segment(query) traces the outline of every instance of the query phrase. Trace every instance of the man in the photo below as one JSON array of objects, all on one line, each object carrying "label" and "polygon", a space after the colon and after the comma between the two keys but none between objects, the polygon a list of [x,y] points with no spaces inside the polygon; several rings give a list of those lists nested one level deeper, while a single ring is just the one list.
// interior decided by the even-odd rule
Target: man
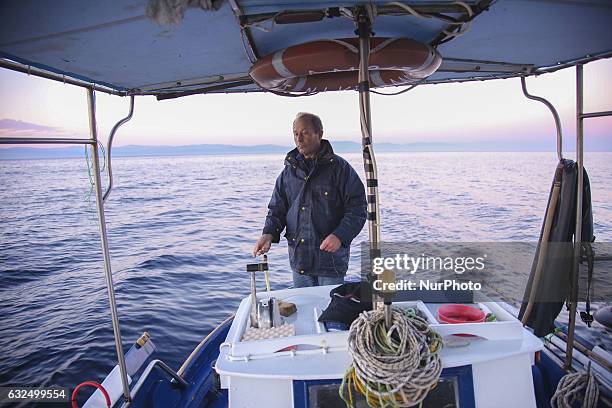
[{"label": "man", "polygon": [[281,233],[286,227],[290,263],[295,287],[341,284],[348,268],[351,241],[359,234],[365,222],[367,207],[364,186],[356,172],[347,161],[334,154],[331,144],[323,138],[322,120],[316,115],[308,113],[299,113],[293,123],[293,131],[296,148],[287,154],[284,169],[278,177],[269,205],[263,233],[256,243],[253,252],[254,257],[268,252],[272,243],[279,243]]}]

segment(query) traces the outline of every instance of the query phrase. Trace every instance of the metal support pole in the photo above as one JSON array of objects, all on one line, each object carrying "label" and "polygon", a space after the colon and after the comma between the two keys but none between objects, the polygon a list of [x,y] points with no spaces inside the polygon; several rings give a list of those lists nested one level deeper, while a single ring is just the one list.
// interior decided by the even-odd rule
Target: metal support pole
[{"label": "metal support pole", "polygon": [[94,143],[91,139],[82,139],[60,138],[35,138],[25,137],[27,138],[19,137],[0,137],[0,144],[69,144],[90,145]]},{"label": "metal support pole", "polygon": [[371,147],[372,135],[370,99],[369,84],[369,60],[370,46],[369,42],[370,34],[370,29],[369,22],[362,22],[359,23],[359,31],[360,39],[359,46],[360,58],[359,83],[360,109],[360,124],[363,141],[363,145]]},{"label": "metal support pole", "polygon": [[134,110],[134,105],[135,99],[134,95],[130,95],[130,106],[128,115],[116,123],[112,129],[107,143],[106,154],[106,163],[108,171],[108,175],[109,183],[106,191],[103,197],[104,203],[110,194],[113,184],[112,164],[111,159],[112,144],[117,130],[124,124],[128,122],[132,118]]},{"label": "metal support pole", "polygon": [[[133,399],[138,393],[155,367],[158,367],[169,376],[171,377],[171,383],[175,384],[179,387],[184,389],[189,386],[189,383],[182,378],[181,375],[173,370],[161,360],[157,359],[150,362],[145,369],[141,375],[137,383],[134,387],[132,395]],[[121,408],[127,408],[131,405],[131,401],[125,401],[121,406]]]},{"label": "metal support pole", "polygon": [[577,182],[576,220],[574,242],[574,254],[571,281],[570,306],[566,350],[565,369],[568,370],[572,368],[572,357],[577,308],[579,271],[582,237],[583,180],[583,65],[579,64],[576,67],[576,142]]},{"label": "metal support pole", "polygon": [[538,101],[546,105],[551,112],[553,116],[555,123],[557,135],[557,151],[558,159],[562,161],[562,131],[560,119],[559,115],[557,111],[553,105],[549,101],[544,98],[540,97],[530,94],[527,90],[526,84],[526,80],[524,76],[521,76],[521,82],[522,90],[525,96],[529,99],[533,100]]},{"label": "metal support pole", "polygon": [[256,280],[255,271],[251,271],[251,308],[250,317],[251,327],[258,328],[257,315],[257,297]]},{"label": "metal support pole", "polygon": [[[373,258],[381,256],[380,241],[381,232],[380,225],[380,213],[378,187],[377,165],[372,144],[372,131],[369,84],[369,65],[371,22],[367,13],[363,8],[356,12],[357,18],[357,32],[359,36],[359,54],[360,60],[358,82],[360,117],[364,166],[366,175],[366,185],[368,209],[369,256],[371,266]],[[385,321],[388,328],[391,324],[391,302],[384,302]],[[373,305],[375,309],[382,307],[384,301],[377,295],[373,294]]]},{"label": "metal support pole", "polygon": [[64,74],[60,74],[32,66],[9,60],[4,58],[0,58],[0,68],[4,68],[23,73],[35,76],[81,87],[88,89],[92,88],[97,91],[103,92],[114,95],[123,96],[127,93],[124,91],[119,91],[109,86],[102,86],[83,80],[73,78]]},{"label": "metal support pole", "polygon": [[104,259],[104,267],[112,321],[116,349],[120,371],[123,389],[123,394],[126,401],[130,401],[129,383],[128,385],[126,366],[116,305],[109,251],[102,194],[100,171],[99,155],[97,147],[97,128],[95,106],[95,94],[93,88],[87,89],[87,95],[90,125],[91,139],[94,145],[93,151],[94,188],[95,190],[102,251]]},{"label": "metal support pole", "polygon": [[603,117],[612,116],[612,111],[602,111],[600,112],[596,112],[584,113],[580,116],[583,118],[592,118]]}]

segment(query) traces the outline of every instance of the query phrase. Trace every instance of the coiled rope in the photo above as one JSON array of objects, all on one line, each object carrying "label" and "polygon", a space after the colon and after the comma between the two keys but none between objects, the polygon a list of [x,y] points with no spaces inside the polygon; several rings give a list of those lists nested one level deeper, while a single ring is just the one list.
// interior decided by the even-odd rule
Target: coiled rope
[{"label": "coiled rope", "polygon": [[349,353],[352,358],[352,363],[344,376],[339,392],[341,397],[348,407],[354,408],[353,391],[364,395],[370,407],[380,408],[385,407],[411,407],[423,401],[430,390],[437,385],[442,368],[439,353],[443,343],[440,335],[429,328],[426,320],[412,313],[408,313],[395,307],[392,311],[392,323],[389,328],[385,327],[384,310],[362,312],[350,327],[348,342]]},{"label": "coiled rope", "polygon": [[[596,378],[590,371],[590,361],[586,372],[578,372],[565,375],[559,382],[556,390],[550,401],[552,408],[572,408],[576,402],[581,402],[580,406],[583,408],[596,408],[599,397],[599,389]],[[584,390],[584,395],[582,401],[578,399]]]},{"label": "coiled rope", "polygon": [[470,26],[471,20],[474,15],[472,8],[466,3],[462,1],[456,1],[450,4],[456,4],[464,8],[468,15],[468,21],[448,21],[448,19],[438,15],[433,15],[417,12],[416,10],[409,6],[400,2],[391,2],[386,4],[399,7],[410,13],[412,15],[419,18],[433,18],[441,19],[450,26],[458,26],[458,28],[453,28],[450,30],[443,29],[442,32],[447,36],[442,41],[464,35],[469,30]]},{"label": "coiled rope", "polygon": [[192,7],[198,7],[205,11],[212,11],[218,9],[220,6],[221,1],[209,0],[149,0],[146,9],[146,16],[160,25],[176,25],[182,22],[187,8]]}]

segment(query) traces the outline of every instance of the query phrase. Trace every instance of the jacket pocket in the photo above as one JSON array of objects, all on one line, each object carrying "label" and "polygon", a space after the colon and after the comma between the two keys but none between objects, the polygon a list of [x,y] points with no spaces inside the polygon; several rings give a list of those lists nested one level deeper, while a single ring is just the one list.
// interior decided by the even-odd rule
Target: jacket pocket
[{"label": "jacket pocket", "polygon": [[319,249],[319,264],[317,269],[320,275],[337,275],[339,274],[334,257],[334,253],[323,251]]},{"label": "jacket pocket", "polygon": [[298,270],[303,268],[303,261],[301,258],[300,249],[297,245],[296,234],[288,232],[284,235],[287,240],[288,246],[289,263],[292,270]]},{"label": "jacket pocket", "polygon": [[319,251],[320,255],[319,260],[319,270],[321,274],[334,275],[343,275],[347,273],[350,254],[350,248],[341,246],[337,251],[332,253],[323,251]]},{"label": "jacket pocket", "polygon": [[336,201],[338,197],[338,192],[337,194],[336,188],[330,186],[320,185],[314,189],[314,191],[315,195],[322,200],[331,202],[335,202]]}]

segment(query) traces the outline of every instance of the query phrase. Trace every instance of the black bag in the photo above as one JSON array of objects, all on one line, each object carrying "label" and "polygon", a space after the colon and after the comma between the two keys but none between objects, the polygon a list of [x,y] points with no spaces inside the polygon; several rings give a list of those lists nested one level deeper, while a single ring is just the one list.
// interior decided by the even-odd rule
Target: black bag
[{"label": "black bag", "polygon": [[323,312],[317,321],[322,322],[331,322],[344,324],[349,327],[362,311],[372,310],[372,305],[371,286],[366,282],[354,282],[343,284],[333,289],[330,293],[331,301],[329,305]]}]

